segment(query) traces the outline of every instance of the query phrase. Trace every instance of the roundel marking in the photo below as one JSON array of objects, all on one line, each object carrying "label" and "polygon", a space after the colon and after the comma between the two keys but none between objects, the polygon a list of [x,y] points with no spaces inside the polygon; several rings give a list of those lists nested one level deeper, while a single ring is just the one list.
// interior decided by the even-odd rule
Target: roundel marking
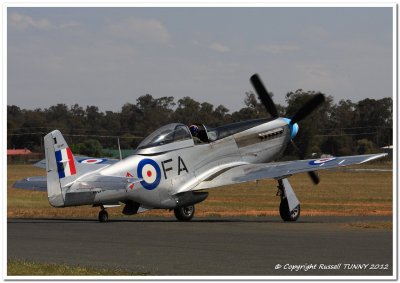
[{"label": "roundel marking", "polygon": [[139,163],[137,169],[137,174],[138,178],[143,179],[140,183],[144,188],[148,190],[152,190],[156,188],[159,184],[161,179],[161,171],[159,166],[154,160],[150,159],[142,159]]},{"label": "roundel marking", "polygon": [[86,164],[96,164],[103,163],[107,161],[107,159],[99,158],[85,158],[87,159],[83,159],[79,160],[79,163]]},{"label": "roundel marking", "polygon": [[321,165],[328,162],[335,160],[337,158],[332,157],[334,158],[325,158],[314,160],[309,162],[310,165]]}]

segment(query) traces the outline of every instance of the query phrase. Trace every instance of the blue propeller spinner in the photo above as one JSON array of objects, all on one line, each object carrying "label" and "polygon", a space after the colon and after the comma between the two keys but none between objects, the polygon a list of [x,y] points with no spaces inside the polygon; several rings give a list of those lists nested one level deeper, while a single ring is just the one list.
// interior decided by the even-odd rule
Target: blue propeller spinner
[{"label": "blue propeller spinner", "polygon": [[290,129],[291,135],[291,139],[294,139],[298,132],[299,131],[299,127],[297,123],[292,124],[291,121],[291,119],[287,118],[283,118],[287,123]]}]

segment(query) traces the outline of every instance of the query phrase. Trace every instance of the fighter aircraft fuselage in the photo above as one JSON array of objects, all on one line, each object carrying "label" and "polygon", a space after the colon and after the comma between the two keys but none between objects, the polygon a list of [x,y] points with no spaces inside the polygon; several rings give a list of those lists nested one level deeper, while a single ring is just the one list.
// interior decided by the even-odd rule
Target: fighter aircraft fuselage
[{"label": "fighter aircraft fuselage", "polygon": [[[275,160],[282,154],[290,138],[290,128],[284,119],[279,118],[271,121],[263,122],[267,119],[254,120],[250,124],[247,120],[247,129],[243,129],[246,125],[239,123],[223,126],[235,133],[223,138],[197,144],[191,139],[149,148],[140,149],[133,155],[98,172],[91,173],[78,178],[71,188],[65,192],[65,201],[64,206],[70,206],[94,204],[116,203],[122,199],[130,200],[145,207],[154,208],[164,208],[173,209],[178,205],[176,195],[182,192],[187,192],[205,179],[239,165],[246,164],[268,162]],[[113,190],[102,190],[89,198],[76,197],[69,201],[68,193],[83,193],[83,189],[93,191],[96,185],[104,187],[106,183],[91,183],[90,180],[100,175],[106,176],[127,177],[126,182],[120,182],[117,191],[114,184]],[[144,181],[134,183],[129,181],[129,177],[144,179]],[[211,128],[209,136],[213,135]]]}]

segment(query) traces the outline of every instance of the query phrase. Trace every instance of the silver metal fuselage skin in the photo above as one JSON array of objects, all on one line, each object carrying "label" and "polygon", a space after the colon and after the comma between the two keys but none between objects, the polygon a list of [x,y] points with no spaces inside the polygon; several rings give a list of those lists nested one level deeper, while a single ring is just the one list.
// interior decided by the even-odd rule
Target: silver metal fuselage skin
[{"label": "silver metal fuselage skin", "polygon": [[[103,205],[117,203],[121,201],[132,201],[146,208],[161,208],[172,209],[177,206],[177,195],[190,191],[203,181],[208,179],[238,165],[267,162],[273,161],[280,157],[290,140],[290,129],[287,122],[281,118],[273,120],[209,143],[195,144],[192,139],[180,141],[169,144],[138,150],[136,154],[96,172],[91,172],[78,178],[74,184],[63,193],[67,194],[82,192],[86,183],[91,184],[91,196],[88,192],[88,199],[80,197],[65,202],[65,206],[82,205],[86,204]],[[142,178],[141,173],[146,174],[150,171],[149,175],[154,181],[151,187],[143,185],[143,181],[130,181],[128,176],[138,179]],[[119,177],[119,182],[107,182],[107,178],[112,178],[112,176]],[[98,180],[98,190],[93,196],[93,184]],[[150,163],[151,170],[147,171],[146,167],[140,166],[140,164]],[[158,176],[150,176],[154,173]]]}]

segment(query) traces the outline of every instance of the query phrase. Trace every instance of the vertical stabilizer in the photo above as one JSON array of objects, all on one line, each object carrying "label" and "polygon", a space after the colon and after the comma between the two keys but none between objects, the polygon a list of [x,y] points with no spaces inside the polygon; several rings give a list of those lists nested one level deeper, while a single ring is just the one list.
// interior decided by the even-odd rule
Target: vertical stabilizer
[{"label": "vertical stabilizer", "polygon": [[60,131],[56,130],[44,136],[44,142],[46,159],[47,181],[47,186],[48,198],[51,205],[55,207],[60,207],[64,206],[64,197],[62,191],[62,189],[72,183],[77,178],[77,172],[74,158],[71,151],[62,135]]}]

